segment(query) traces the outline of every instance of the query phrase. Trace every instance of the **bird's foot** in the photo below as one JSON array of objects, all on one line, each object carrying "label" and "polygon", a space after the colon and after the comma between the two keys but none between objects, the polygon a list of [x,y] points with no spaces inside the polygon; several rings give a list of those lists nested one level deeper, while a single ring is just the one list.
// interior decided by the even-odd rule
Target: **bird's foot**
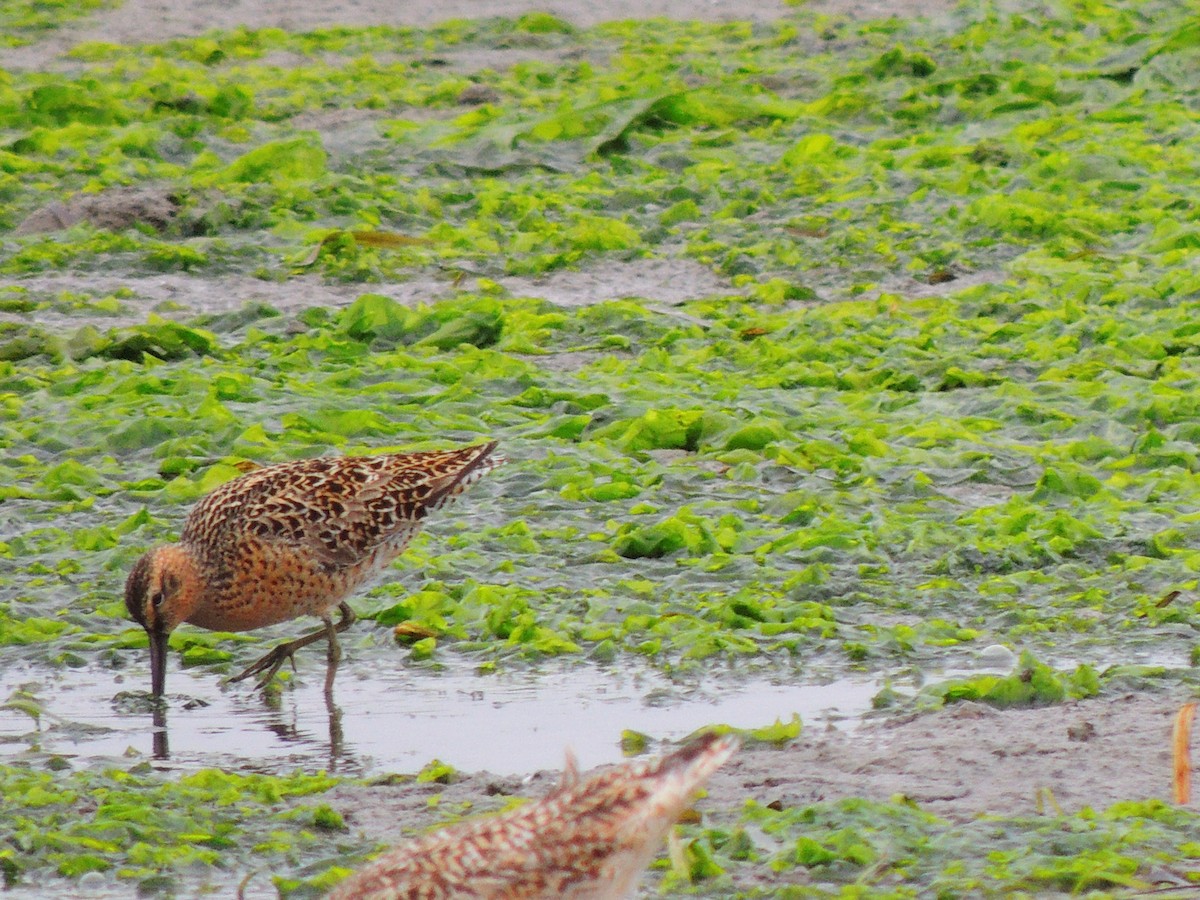
[{"label": "bird's foot", "polygon": [[263,672],[267,673],[258,681],[257,689],[264,690],[270,685],[277,673],[285,662],[291,662],[294,672],[296,668],[294,657],[299,642],[294,641],[279,645],[270,651],[237,675],[228,679],[228,683],[236,683],[255,676]]}]

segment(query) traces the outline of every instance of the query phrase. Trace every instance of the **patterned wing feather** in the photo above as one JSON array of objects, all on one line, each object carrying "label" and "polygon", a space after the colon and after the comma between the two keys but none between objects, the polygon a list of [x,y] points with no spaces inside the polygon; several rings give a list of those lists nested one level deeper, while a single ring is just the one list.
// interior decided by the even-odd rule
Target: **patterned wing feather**
[{"label": "patterned wing feather", "polygon": [[203,499],[189,515],[180,539],[201,551],[216,568],[227,567],[248,538],[268,543],[283,544],[332,568],[351,565],[386,547],[389,557],[398,554],[419,529],[422,519],[504,460],[493,453],[496,443],[444,451],[353,457],[333,457],[308,459],[262,468],[225,484]]}]

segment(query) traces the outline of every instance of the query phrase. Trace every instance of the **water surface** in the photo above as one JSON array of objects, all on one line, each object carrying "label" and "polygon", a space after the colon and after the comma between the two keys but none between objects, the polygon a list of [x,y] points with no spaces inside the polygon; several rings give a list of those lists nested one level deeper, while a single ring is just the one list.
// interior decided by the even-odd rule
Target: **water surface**
[{"label": "water surface", "polygon": [[[620,734],[628,728],[662,739],[678,739],[701,727],[717,723],[752,729],[799,714],[808,728],[825,720],[852,727],[880,687],[874,679],[841,679],[819,684],[770,679],[713,678],[677,683],[656,672],[575,663],[483,676],[468,669],[438,673],[344,665],[338,676],[332,713],[323,697],[323,678],[315,671],[287,686],[276,702],[267,702],[248,684],[224,686],[211,671],[172,671],[168,683],[170,706],[165,725],[169,754],[159,762],[165,767],[186,769],[207,766],[264,771],[322,768],[354,774],[378,771],[414,772],[436,758],[461,770],[516,774],[561,767],[568,746],[584,768],[621,759]],[[35,667],[0,669],[0,698],[22,689],[33,695],[42,712],[39,723],[19,709],[0,708],[0,758],[36,748],[87,763],[107,758],[154,754],[154,723],[143,704],[120,701],[121,692],[144,692],[148,680],[99,668],[56,670]]]}]

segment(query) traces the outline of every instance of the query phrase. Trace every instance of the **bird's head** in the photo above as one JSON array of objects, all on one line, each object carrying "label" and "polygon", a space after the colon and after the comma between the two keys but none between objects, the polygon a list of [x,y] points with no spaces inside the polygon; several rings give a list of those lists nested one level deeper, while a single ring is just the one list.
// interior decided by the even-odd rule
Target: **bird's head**
[{"label": "bird's head", "polygon": [[180,545],[168,545],[153,549],[141,557],[130,572],[125,587],[125,602],[130,615],[148,633],[151,659],[152,695],[156,698],[163,696],[165,684],[167,644],[169,635],[189,614],[199,600],[200,588],[190,555]]}]

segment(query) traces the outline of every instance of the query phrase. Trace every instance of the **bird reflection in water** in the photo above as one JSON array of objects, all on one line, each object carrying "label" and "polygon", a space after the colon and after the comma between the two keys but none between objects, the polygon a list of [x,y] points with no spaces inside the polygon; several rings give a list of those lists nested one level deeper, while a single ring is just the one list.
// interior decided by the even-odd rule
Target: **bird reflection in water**
[{"label": "bird reflection in water", "polygon": [[[261,702],[268,715],[255,718],[269,731],[285,743],[306,746],[320,744],[328,750],[328,772],[357,771],[360,765],[352,752],[347,750],[343,725],[343,711],[336,701],[332,689],[333,679],[332,675],[326,680],[327,690],[323,692],[328,724],[328,741],[326,745],[310,731],[300,726],[294,716],[296,708],[292,707],[293,716],[287,719],[280,692],[270,691],[261,694]],[[167,695],[159,698],[148,697],[152,705],[152,754],[154,759],[165,761],[171,759],[168,719],[169,704]],[[181,700],[184,711],[208,706],[207,702],[199,698],[176,697]]]}]

